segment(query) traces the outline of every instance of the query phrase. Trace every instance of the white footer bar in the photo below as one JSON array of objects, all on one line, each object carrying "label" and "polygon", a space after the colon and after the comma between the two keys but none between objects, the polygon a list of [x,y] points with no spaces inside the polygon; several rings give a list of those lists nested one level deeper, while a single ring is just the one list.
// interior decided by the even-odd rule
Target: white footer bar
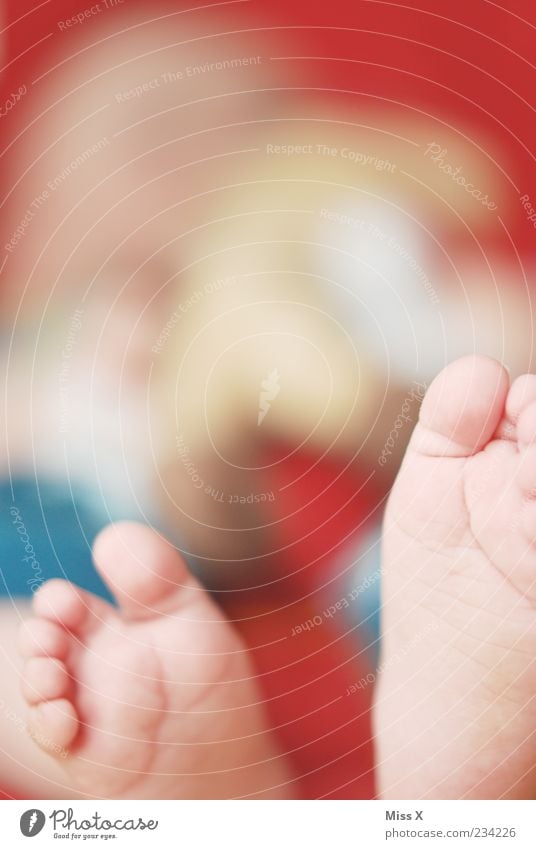
[{"label": "white footer bar", "polygon": [[333,849],[391,847],[461,849],[468,847],[487,849],[536,849],[536,803],[516,801],[428,801],[424,802],[332,801],[257,802],[253,801],[75,801],[0,801],[1,845],[6,847],[59,847],[71,844],[120,847],[139,846],[160,846],[193,849]]}]

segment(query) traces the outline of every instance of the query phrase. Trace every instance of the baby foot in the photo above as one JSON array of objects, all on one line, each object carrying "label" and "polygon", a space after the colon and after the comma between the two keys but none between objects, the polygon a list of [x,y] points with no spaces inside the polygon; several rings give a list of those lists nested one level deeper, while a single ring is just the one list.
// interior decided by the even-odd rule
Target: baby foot
[{"label": "baby foot", "polygon": [[519,377],[510,388],[506,371],[494,360],[470,355],[449,366],[433,382],[423,402],[420,417],[387,508],[384,533],[383,655],[375,711],[379,784],[383,798],[532,798],[536,784],[536,467],[536,375]]},{"label": "baby foot", "polygon": [[266,729],[254,676],[243,643],[218,608],[190,574],[175,550],[148,528],[132,523],[121,523],[104,530],[94,545],[95,564],[118,602],[117,608],[65,581],[51,580],[34,596],[35,617],[22,626],[21,649],[26,659],[22,690],[30,706],[29,726],[36,741],[63,764],[73,782],[73,787],[93,797],[130,798],[224,798],[250,796],[269,798],[291,796],[291,782],[284,763]]}]

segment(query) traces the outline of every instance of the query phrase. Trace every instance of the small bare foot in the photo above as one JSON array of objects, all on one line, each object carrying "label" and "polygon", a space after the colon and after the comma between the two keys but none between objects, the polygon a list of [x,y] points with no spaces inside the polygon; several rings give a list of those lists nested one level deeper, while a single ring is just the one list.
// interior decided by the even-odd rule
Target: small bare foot
[{"label": "small bare foot", "polygon": [[536,785],[536,375],[524,375],[510,386],[507,374],[498,363],[485,357],[465,357],[445,369],[432,384],[423,403],[421,415],[388,505],[384,531],[383,655],[375,711],[379,788],[384,798],[533,798]]},{"label": "small bare foot", "polygon": [[175,550],[147,527],[122,522],[103,531],[94,545],[95,564],[119,603],[117,608],[65,581],[53,580],[35,594],[34,618],[25,623],[21,635],[21,650],[26,659],[22,690],[30,706],[29,725],[37,741],[68,770],[74,788],[96,798],[226,798],[246,796],[272,798],[292,796],[292,781],[265,724],[253,671],[240,639],[218,608],[190,574]]}]

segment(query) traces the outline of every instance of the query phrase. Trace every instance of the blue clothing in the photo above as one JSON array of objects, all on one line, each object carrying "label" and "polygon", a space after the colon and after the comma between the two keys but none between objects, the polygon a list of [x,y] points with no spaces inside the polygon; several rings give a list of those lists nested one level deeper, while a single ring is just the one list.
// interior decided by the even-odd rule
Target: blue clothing
[{"label": "blue clothing", "polygon": [[0,481],[0,596],[29,596],[46,580],[59,577],[68,579],[88,590],[110,599],[110,595],[92,563],[91,546],[98,532],[111,521],[133,517],[111,516],[104,503],[82,486],[71,487],[66,483],[51,479],[16,478],[11,481],[7,480]]},{"label": "blue clothing", "polygon": [[[69,486],[67,480],[20,478],[0,481],[0,597],[30,596],[47,579],[61,577],[109,600],[113,600],[92,563],[91,548],[96,535],[110,522],[128,518],[147,522],[147,517],[112,512],[104,498],[85,485]],[[374,659],[378,659],[381,603],[380,530],[379,526],[367,536],[359,551],[347,551],[341,564],[346,575],[344,593],[350,601],[348,612],[351,625],[359,629]],[[348,570],[348,558],[352,558],[352,568]],[[169,529],[160,528],[170,538]]]}]

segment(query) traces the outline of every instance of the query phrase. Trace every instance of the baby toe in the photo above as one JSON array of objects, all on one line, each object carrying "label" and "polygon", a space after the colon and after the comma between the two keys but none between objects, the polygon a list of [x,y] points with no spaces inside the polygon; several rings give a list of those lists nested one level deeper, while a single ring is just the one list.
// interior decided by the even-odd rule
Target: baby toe
[{"label": "baby toe", "polygon": [[35,595],[33,604],[34,612],[37,616],[54,623],[81,637],[110,617],[113,612],[113,607],[102,599],[67,581],[59,579],[50,580],[40,588]]},{"label": "baby toe", "polygon": [[47,619],[33,617],[23,623],[19,631],[18,644],[18,650],[23,658],[40,657],[49,657],[64,660],[68,654],[69,646],[68,635],[59,625]]},{"label": "baby toe", "polygon": [[420,453],[436,456],[467,457],[476,453],[487,444],[496,430],[503,415],[506,396],[508,391],[508,375],[499,363],[487,357],[477,356],[466,356],[447,366],[435,379],[426,394],[420,412],[419,425],[414,431],[412,447]]},{"label": "baby toe", "polygon": [[64,580],[54,579],[43,585],[34,596],[33,609],[38,616],[56,623],[70,630],[75,630],[83,626],[87,613],[87,606],[82,592],[75,586]]},{"label": "baby toe", "polygon": [[532,401],[520,414],[517,424],[517,437],[520,448],[536,444],[536,401]]},{"label": "baby toe", "polygon": [[96,567],[118,601],[123,612],[132,618],[147,618],[157,614],[175,611],[188,600],[205,598],[205,594],[188,570],[185,563],[173,546],[149,527],[132,522],[119,522],[104,529],[94,542],[93,555]]},{"label": "baby toe", "polygon": [[532,374],[526,374],[519,377],[514,381],[508,394],[505,407],[508,420],[515,424],[519,419],[524,410],[530,405],[536,402],[536,375]]},{"label": "baby toe", "polygon": [[76,737],[79,727],[79,720],[75,709],[72,703],[66,699],[62,698],[52,701],[42,702],[30,709],[28,729],[35,742],[50,754],[57,754],[65,758],[68,748]]},{"label": "baby toe", "polygon": [[29,704],[34,705],[41,702],[59,699],[67,695],[70,687],[70,676],[64,664],[60,661],[52,658],[40,657],[33,657],[26,662],[21,683],[23,696]]}]

